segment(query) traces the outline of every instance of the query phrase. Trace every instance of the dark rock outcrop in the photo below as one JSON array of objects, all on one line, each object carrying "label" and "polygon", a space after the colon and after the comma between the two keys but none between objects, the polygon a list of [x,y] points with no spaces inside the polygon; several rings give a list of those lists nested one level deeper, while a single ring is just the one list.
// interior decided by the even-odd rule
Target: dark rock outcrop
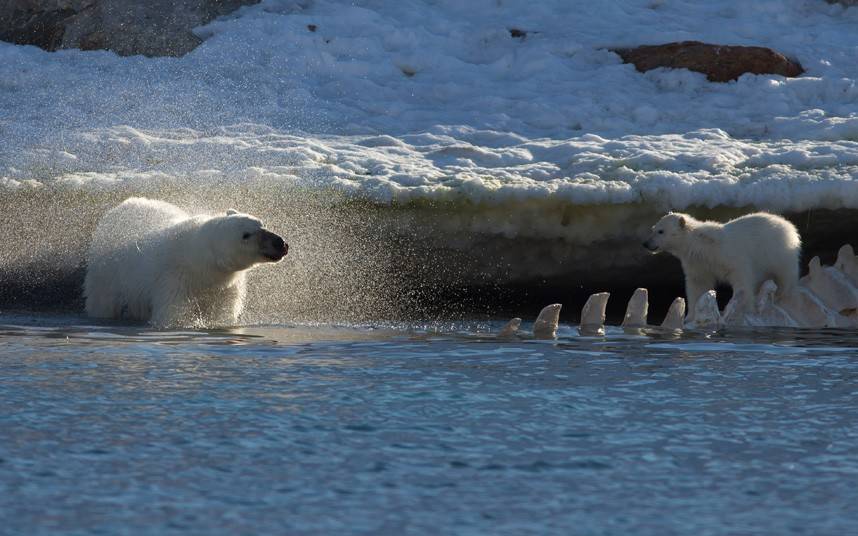
[{"label": "dark rock outcrop", "polygon": [[148,56],[181,56],[194,49],[202,40],[190,31],[244,5],[255,4],[258,0],[4,0],[0,4],[0,40],[21,44],[35,45],[50,51],[68,48],[79,48],[85,50],[106,49],[124,56],[141,54]]},{"label": "dark rock outcrop", "polygon": [[638,71],[643,72],[660,67],[673,68],[683,68],[702,73],[712,82],[724,82],[736,79],[744,73],[761,74],[774,74],[790,77],[800,76],[804,71],[800,64],[771,49],[762,47],[714,45],[695,41],[680,42],[613,50],[626,62],[634,64]]}]

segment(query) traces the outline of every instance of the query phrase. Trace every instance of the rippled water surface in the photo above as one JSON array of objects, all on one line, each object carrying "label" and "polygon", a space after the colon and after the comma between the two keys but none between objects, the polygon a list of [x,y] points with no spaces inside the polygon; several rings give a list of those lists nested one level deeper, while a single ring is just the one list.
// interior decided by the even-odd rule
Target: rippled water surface
[{"label": "rippled water surface", "polygon": [[858,525],[858,335],[850,333],[781,331],[637,336],[611,330],[605,338],[580,338],[568,327],[557,341],[501,340],[463,333],[460,325],[443,331],[321,327],[274,327],[212,332],[155,332],[123,326],[88,326],[79,318],[0,317],[0,533],[205,534],[850,534]]}]

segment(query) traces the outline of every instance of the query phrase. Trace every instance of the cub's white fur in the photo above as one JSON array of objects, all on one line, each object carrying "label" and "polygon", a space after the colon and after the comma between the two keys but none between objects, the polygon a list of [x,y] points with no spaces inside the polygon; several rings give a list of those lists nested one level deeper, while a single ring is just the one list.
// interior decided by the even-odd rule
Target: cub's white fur
[{"label": "cub's white fur", "polygon": [[[789,295],[798,283],[801,242],[796,227],[783,218],[772,214],[760,212],[743,216],[724,223],[698,220],[686,214],[669,212],[652,228],[652,234],[643,245],[652,251],[665,251],[679,258],[685,275],[686,295],[689,304],[697,304],[701,296],[720,282],[729,284],[735,294],[741,294],[746,302],[756,296],[762,283],[772,278],[778,286],[778,296]],[[741,311],[748,303],[740,303]]]}]

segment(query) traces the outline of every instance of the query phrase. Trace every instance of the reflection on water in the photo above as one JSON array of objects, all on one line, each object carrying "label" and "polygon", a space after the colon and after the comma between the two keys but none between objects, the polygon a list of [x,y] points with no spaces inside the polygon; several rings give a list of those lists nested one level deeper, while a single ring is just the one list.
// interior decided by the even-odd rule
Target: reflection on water
[{"label": "reflection on water", "polygon": [[8,534],[65,533],[235,534],[240,533],[305,534],[570,534],[848,534],[856,527],[858,460],[858,333],[773,330],[672,335],[656,332],[637,334],[614,329],[603,338],[578,338],[573,328],[562,328],[558,341],[499,341],[486,334],[492,326],[259,327],[207,332],[155,332],[130,326],[92,326],[73,318],[6,317],[0,317],[0,514]]}]

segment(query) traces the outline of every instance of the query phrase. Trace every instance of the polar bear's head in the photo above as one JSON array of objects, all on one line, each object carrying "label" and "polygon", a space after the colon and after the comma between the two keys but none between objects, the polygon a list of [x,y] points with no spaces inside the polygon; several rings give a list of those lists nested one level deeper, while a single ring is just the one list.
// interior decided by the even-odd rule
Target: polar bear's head
[{"label": "polar bear's head", "polygon": [[247,269],[258,263],[277,262],[288,253],[288,245],[280,236],[264,228],[262,222],[257,218],[231,209],[223,216],[219,216],[208,219],[201,227],[201,241],[213,257],[218,266],[227,271],[233,272]]},{"label": "polar bear's head", "polygon": [[684,242],[690,229],[690,225],[691,217],[685,214],[670,212],[659,220],[652,228],[650,236],[643,244],[644,247],[655,253],[661,251],[673,252],[679,249]]}]

